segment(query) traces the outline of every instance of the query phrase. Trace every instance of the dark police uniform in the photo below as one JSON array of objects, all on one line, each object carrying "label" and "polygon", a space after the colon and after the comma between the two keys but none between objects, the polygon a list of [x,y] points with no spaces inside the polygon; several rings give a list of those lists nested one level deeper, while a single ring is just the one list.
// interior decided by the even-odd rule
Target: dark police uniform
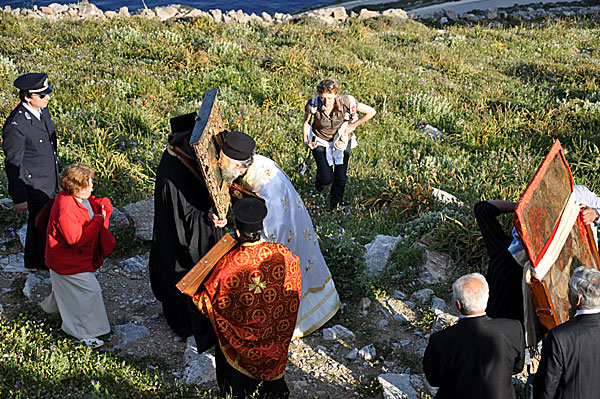
[{"label": "dark police uniform", "polygon": [[14,204],[28,202],[27,234],[25,248],[25,267],[30,268],[46,268],[44,257],[46,232],[35,228],[35,219],[38,213],[55,194],[57,190],[59,173],[56,153],[57,149],[56,131],[47,108],[41,109],[41,116],[40,120],[21,103],[10,114],[3,127],[3,148],[5,156],[5,168],[8,179],[8,189]]}]

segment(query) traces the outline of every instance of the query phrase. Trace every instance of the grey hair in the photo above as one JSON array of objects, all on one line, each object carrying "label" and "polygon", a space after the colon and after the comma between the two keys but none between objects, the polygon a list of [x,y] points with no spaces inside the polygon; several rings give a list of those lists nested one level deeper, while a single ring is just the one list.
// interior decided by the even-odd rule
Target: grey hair
[{"label": "grey hair", "polygon": [[244,170],[246,170],[253,164],[254,160],[254,154],[252,154],[251,157],[245,160],[237,160],[231,159],[232,164],[234,165],[238,165]]},{"label": "grey hair", "polygon": [[[454,282],[452,286],[453,294],[453,299],[459,301],[461,305],[463,313],[475,313],[484,312],[487,306],[489,295],[489,286],[484,276],[478,273],[471,273],[461,277]],[[470,284],[473,280],[477,280],[484,284],[482,285],[478,284],[474,285]]]},{"label": "grey hair", "polygon": [[591,309],[600,308],[600,271],[591,267],[579,266],[574,272],[572,277],[569,282],[569,287],[571,294],[576,298],[581,298],[581,302],[578,309]]}]

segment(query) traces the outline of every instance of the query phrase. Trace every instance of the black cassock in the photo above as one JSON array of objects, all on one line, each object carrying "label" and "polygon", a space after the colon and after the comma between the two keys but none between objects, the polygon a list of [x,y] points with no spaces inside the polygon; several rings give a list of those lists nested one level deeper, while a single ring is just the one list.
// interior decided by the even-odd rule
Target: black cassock
[{"label": "black cassock", "polygon": [[187,295],[183,294],[176,288],[176,284],[212,247],[222,236],[221,229],[216,228],[208,218],[209,211],[213,205],[204,181],[200,179],[177,158],[165,150],[157,170],[155,185],[154,203],[155,209],[152,247],[150,252],[149,269],[152,290],[157,299],[162,302],[163,313],[170,327],[180,336],[186,337],[192,334],[192,323],[200,314]]}]

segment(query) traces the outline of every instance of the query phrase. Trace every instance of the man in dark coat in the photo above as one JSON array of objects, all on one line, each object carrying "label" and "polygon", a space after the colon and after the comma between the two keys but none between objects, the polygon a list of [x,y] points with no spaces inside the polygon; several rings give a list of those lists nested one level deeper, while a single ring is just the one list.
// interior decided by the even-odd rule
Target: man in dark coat
[{"label": "man in dark coat", "polygon": [[213,224],[211,209],[213,205],[189,141],[196,119],[196,114],[186,114],[170,120],[172,132],[169,136],[169,146],[164,152],[156,174],[154,199],[155,203],[153,238],[150,254],[149,269],[152,290],[157,299],[162,302],[163,313],[170,327],[179,335],[184,338],[191,335],[194,318],[199,312],[191,303],[191,298],[181,293],[175,285],[212,247],[220,238],[223,232]]},{"label": "man in dark coat", "polygon": [[35,219],[40,211],[56,193],[58,186],[58,177],[59,173],[56,153],[57,149],[56,132],[47,107],[52,89],[49,85],[48,76],[44,73],[28,73],[17,78],[13,83],[19,90],[20,103],[10,114],[3,127],[3,148],[5,156],[5,168],[8,180],[8,190],[14,204],[15,212],[20,215],[28,215],[24,262],[27,269],[47,269],[45,262],[45,240],[46,232],[35,228]]},{"label": "man in dark coat", "polygon": [[511,381],[511,375],[521,372],[524,366],[525,348],[523,330],[520,322],[510,319],[492,319],[486,316],[485,310],[489,295],[488,285],[484,277],[476,272],[461,277],[453,285],[453,295],[458,309],[461,313],[461,319],[457,324],[431,335],[423,360],[423,368],[428,382],[433,386],[438,386],[437,399],[451,398],[472,399],[515,399],[515,394]]},{"label": "man in dark coat", "polygon": [[576,269],[569,283],[569,301],[576,311],[575,316],[568,321],[550,330],[543,344],[540,364],[534,380],[533,398],[538,399],[594,399],[600,397],[600,380],[597,375],[600,365],[600,340],[599,336],[600,328],[600,272],[594,268],[589,268],[581,266]]}]

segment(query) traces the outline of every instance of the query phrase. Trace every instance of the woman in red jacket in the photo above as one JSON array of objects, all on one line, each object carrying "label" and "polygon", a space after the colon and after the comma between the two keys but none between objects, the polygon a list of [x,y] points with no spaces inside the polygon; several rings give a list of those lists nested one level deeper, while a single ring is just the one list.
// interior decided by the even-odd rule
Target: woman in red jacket
[{"label": "woman in red jacket", "polygon": [[66,333],[75,337],[90,347],[102,346],[104,342],[96,337],[110,332],[110,327],[103,301],[101,288],[95,276],[95,270],[102,264],[103,258],[114,249],[115,241],[108,229],[112,206],[108,198],[96,198],[92,196],[94,170],[82,163],[75,163],[65,168],[60,180],[60,184],[63,190],[57,195],[51,210],[47,229],[46,250],[46,262],[50,270],[52,285],[52,293],[41,305],[48,312],[60,312],[62,320],[62,328]]}]

